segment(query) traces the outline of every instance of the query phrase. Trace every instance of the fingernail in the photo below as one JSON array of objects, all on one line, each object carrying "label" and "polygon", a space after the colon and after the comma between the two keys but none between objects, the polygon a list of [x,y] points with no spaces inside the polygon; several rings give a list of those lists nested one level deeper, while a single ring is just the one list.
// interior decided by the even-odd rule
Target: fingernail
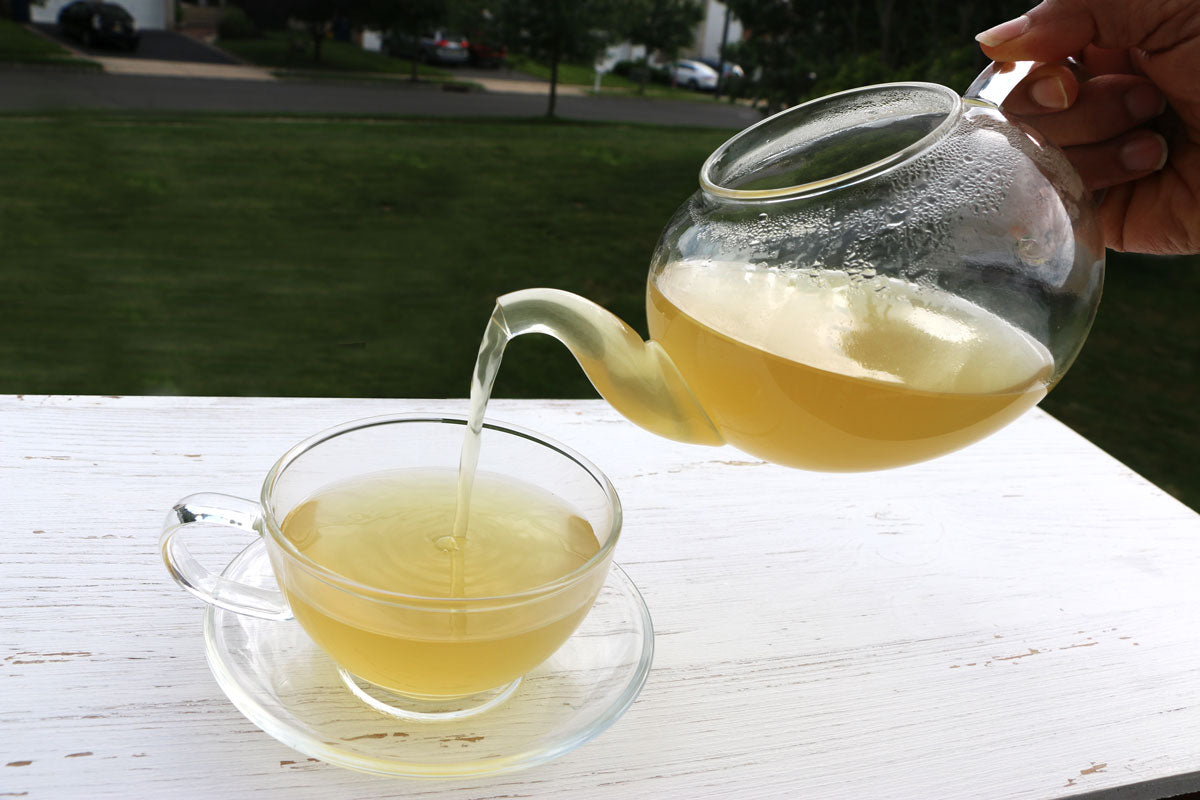
[{"label": "fingernail", "polygon": [[1150,85],[1140,85],[1127,92],[1123,99],[1127,110],[1131,117],[1137,120],[1144,120],[1158,115],[1165,111],[1167,101],[1165,95],[1155,87]]},{"label": "fingernail", "polygon": [[1049,77],[1036,81],[1030,88],[1030,95],[1035,102],[1046,108],[1059,110],[1066,109],[1070,103],[1063,81],[1056,77]]},{"label": "fingernail", "polygon": [[989,46],[997,46],[1017,37],[1024,33],[1028,27],[1030,20],[1027,15],[1023,15],[988,29],[976,35],[975,39],[980,43]]},{"label": "fingernail", "polygon": [[1157,171],[1165,165],[1168,154],[1167,142],[1160,134],[1151,134],[1133,140],[1121,146],[1118,156],[1122,165],[1127,171],[1136,173]]}]

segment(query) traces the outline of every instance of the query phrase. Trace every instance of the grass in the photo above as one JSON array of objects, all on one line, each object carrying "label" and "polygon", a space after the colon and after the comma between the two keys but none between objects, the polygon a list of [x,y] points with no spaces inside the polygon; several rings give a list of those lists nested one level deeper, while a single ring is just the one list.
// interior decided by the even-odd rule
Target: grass
[{"label": "grass", "polygon": [[[712,101],[712,95],[678,87],[674,87],[648,80],[644,88],[644,97],[656,99],[675,99],[695,101]],[[590,87],[595,85],[595,73],[593,67],[588,65],[568,64],[559,64],[559,78],[560,84]],[[638,82],[610,72],[602,76],[600,93],[630,95],[638,92]],[[548,81],[552,72],[548,66],[519,55],[509,55],[508,66],[512,69]]]},{"label": "grass", "polygon": [[[190,115],[0,115],[0,313],[0,393],[35,393],[463,397],[481,332],[497,294],[532,285],[556,286],[590,296],[644,331],[643,290],[647,260],[663,224],[696,186],[697,167],[728,131],[610,124]],[[1200,258],[1162,260],[1113,257],[1102,309],[1085,353],[1044,406],[1117,457],[1200,509],[1195,379]],[[595,395],[568,354],[543,336],[515,340],[496,386],[499,397],[586,397]]]},{"label": "grass", "polygon": [[[558,69],[558,79],[561,84],[566,85],[593,86],[595,78],[594,69],[589,65],[562,63]],[[552,75],[550,67],[519,54],[510,54],[507,60],[507,66],[523,73],[548,81]],[[604,75],[604,86],[619,86],[630,89],[634,84],[618,76]]]},{"label": "grass", "polygon": [[[284,70],[302,70],[310,75],[317,72],[360,73],[406,77],[411,74],[412,64],[408,59],[396,58],[377,52],[367,51],[355,44],[330,39],[322,43],[320,63],[313,61],[311,39],[298,31],[272,31],[259,38],[247,39],[222,39],[218,43],[221,48],[254,65]],[[420,64],[418,71],[419,78],[444,80],[453,76],[445,70]]]},{"label": "grass", "polygon": [[[387,76],[406,77],[411,74],[411,61],[365,50],[351,43],[327,39],[322,45],[322,61],[315,63],[311,56],[312,44],[302,33],[294,31],[274,31],[254,39],[223,39],[218,42],[220,47],[248,63],[307,78],[330,76]],[[526,57],[514,54],[509,56],[506,68],[494,71],[495,78],[504,78],[509,69],[548,81],[551,73],[549,67]],[[591,66],[561,63],[558,77],[561,85],[593,87],[596,74]],[[650,82],[645,85],[644,97],[656,99],[710,100],[711,96],[693,91]],[[601,94],[635,95],[639,87],[636,82],[610,73],[602,77]],[[420,64],[417,72],[422,80],[456,81],[455,70]]]},{"label": "grass", "polygon": [[[291,118],[68,116],[0,119],[0,230],[5,231],[0,288],[8,302],[0,338],[0,391],[270,395],[465,396],[471,363],[495,296],[515,288],[545,284],[585,293],[634,321],[643,317],[641,292],[647,260],[664,220],[693,189],[699,163],[727,134],[721,131],[529,122],[436,122]],[[584,395],[591,391],[570,360],[550,342],[517,342],[534,355],[513,358],[498,387],[511,395]]]},{"label": "grass", "polygon": [[1200,255],[1169,259],[1109,253],[1103,299],[1096,320],[1084,349],[1062,382],[1040,406],[1195,509],[1200,510],[1200,405],[1197,401],[1197,370],[1200,354]]},{"label": "grass", "polygon": [[98,63],[77,57],[59,45],[8,19],[0,17],[0,64],[9,63],[61,66],[69,66],[84,69],[101,69]]}]

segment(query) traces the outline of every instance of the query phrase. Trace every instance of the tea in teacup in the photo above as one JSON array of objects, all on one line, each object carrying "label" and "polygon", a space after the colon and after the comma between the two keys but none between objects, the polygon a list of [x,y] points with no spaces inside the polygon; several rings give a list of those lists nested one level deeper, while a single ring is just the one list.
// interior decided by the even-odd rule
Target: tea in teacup
[{"label": "tea in teacup", "polygon": [[[466,535],[452,536],[457,508],[455,470],[404,469],[371,474],[324,487],[294,508],[282,522],[282,533],[304,558],[339,575],[345,582],[340,589],[302,575],[281,582],[294,615],[317,644],[354,675],[389,690],[417,696],[460,696],[500,686],[526,673],[553,653],[581,622],[603,580],[550,591],[545,588],[583,567],[601,549],[595,531],[582,515],[548,490],[485,472],[475,476]],[[374,601],[383,592],[392,594],[385,603],[364,604],[355,593],[345,591],[346,583],[358,583]],[[507,598],[492,604],[485,598]]]}]

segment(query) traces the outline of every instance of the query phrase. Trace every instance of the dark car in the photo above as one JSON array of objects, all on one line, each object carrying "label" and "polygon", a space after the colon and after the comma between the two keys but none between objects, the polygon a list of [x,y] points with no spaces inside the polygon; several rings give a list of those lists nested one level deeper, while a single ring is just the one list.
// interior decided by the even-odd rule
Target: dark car
[{"label": "dark car", "polygon": [[457,65],[467,62],[469,58],[469,41],[463,36],[442,31],[433,31],[417,38],[397,32],[384,38],[383,51],[389,55],[408,58],[431,64]]},{"label": "dark car", "polygon": [[134,51],[138,46],[139,36],[134,19],[127,10],[115,3],[98,0],[76,0],[61,8],[57,20],[62,35],[79,41],[86,48],[99,46],[119,48]]},{"label": "dark car", "polygon": [[723,79],[741,79],[745,77],[744,69],[738,64],[727,61],[723,63],[718,59],[714,58],[699,58],[698,61],[705,64],[720,73]]}]

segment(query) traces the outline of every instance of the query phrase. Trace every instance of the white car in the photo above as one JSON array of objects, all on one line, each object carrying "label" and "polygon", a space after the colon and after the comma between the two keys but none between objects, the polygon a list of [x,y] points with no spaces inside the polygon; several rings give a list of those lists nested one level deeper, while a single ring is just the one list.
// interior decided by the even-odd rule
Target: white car
[{"label": "white car", "polygon": [[718,73],[710,67],[700,62],[692,60],[680,60],[671,64],[668,69],[674,85],[695,90],[708,91],[715,91],[718,81]]}]

